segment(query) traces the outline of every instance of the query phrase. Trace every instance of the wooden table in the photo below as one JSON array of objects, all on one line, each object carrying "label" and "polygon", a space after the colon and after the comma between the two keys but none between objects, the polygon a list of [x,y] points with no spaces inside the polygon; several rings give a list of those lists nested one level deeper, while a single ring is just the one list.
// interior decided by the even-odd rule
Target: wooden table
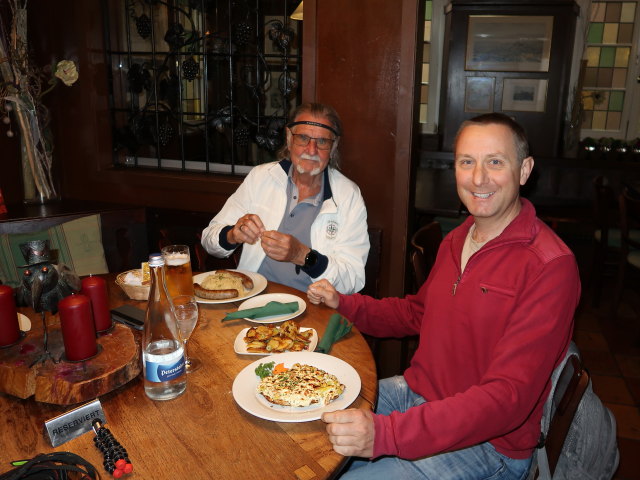
[{"label": "wooden table", "polygon": [[[116,390],[100,398],[107,420],[107,426],[127,450],[135,470],[128,478],[153,479],[315,479],[330,478],[341,470],[346,458],[334,452],[326,434],[324,423],[319,420],[302,423],[278,423],[257,418],[241,409],[233,399],[231,389],[234,378],[244,367],[261,357],[235,354],[232,344],[239,331],[251,324],[245,320],[219,322],[225,313],[236,309],[239,303],[201,305],[200,322],[189,343],[189,354],[202,361],[203,367],[189,376],[186,394],[170,401],[152,401],[144,393],[141,376]],[[68,451],[78,454],[93,464],[106,479],[110,477],[102,467],[102,456],[93,443],[94,433],[90,432],[53,449],[44,429],[44,422],[71,409],[0,394],[0,472],[9,471],[11,460],[32,458],[35,454],[56,451]],[[377,393],[377,381],[374,361],[366,341],[355,328],[332,347],[331,354],[346,361],[356,369],[362,379],[362,390],[352,407],[372,409]],[[307,301],[307,310],[297,319],[302,327],[314,327],[321,338],[333,310],[325,306],[316,306]],[[116,306],[126,303],[145,309],[146,302],[129,300],[114,282],[115,275],[107,276],[111,305]],[[308,299],[300,292],[279,284],[270,283],[264,293],[291,293]],[[36,314],[28,309],[20,310],[31,317],[35,329],[39,324]]]}]

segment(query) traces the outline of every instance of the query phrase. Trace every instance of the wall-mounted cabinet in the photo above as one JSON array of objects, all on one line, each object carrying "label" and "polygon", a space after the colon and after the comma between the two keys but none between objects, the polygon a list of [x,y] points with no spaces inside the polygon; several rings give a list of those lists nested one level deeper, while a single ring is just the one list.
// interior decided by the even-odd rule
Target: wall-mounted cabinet
[{"label": "wall-mounted cabinet", "polygon": [[534,156],[557,157],[562,156],[564,124],[564,114],[569,96],[569,84],[576,20],[579,9],[574,1],[525,2],[512,0],[494,1],[453,1],[446,8],[446,17],[443,74],[443,93],[440,115],[440,132],[442,136],[442,150],[451,151],[456,132],[461,122],[482,113],[503,112],[513,117],[526,129]]}]

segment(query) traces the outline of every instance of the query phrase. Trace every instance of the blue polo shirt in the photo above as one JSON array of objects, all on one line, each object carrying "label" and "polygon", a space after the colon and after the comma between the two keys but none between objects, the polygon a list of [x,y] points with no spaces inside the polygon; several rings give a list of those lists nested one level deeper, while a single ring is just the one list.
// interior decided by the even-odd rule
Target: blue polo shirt
[{"label": "blue polo shirt", "polygon": [[[311,246],[310,229],[320,210],[323,202],[325,182],[325,175],[321,172],[321,187],[319,192],[314,196],[299,202],[299,193],[292,177],[294,167],[292,166],[288,169],[287,190],[287,203],[284,215],[278,228],[279,233],[292,235],[305,245]],[[310,276],[303,271],[296,273],[296,265],[290,262],[281,262],[266,256],[257,272],[270,280],[304,291],[312,281]]]}]

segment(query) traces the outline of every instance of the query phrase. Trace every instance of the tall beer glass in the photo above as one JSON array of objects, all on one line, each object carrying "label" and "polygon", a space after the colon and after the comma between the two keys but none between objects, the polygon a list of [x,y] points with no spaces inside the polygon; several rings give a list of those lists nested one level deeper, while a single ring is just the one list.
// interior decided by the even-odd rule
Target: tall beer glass
[{"label": "tall beer glass", "polygon": [[165,262],[165,281],[170,298],[180,295],[194,295],[193,280],[189,249],[187,245],[172,245],[164,247],[161,251]]}]

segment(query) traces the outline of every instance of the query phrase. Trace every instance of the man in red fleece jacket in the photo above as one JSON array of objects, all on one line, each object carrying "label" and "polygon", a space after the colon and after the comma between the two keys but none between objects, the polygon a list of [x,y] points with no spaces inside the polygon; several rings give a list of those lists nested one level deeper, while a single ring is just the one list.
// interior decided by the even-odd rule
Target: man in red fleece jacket
[{"label": "man in red fleece jacket", "polygon": [[323,302],[353,321],[360,331],[382,337],[420,334],[420,342],[409,367],[403,375],[380,381],[376,412],[352,409],[322,414],[335,452],[364,459],[354,461],[342,479],[404,478],[453,479],[525,479],[540,435],[541,410],[550,390],[550,375],[564,356],[572,336],[574,312],[580,298],[580,280],[573,252],[536,215],[532,204],[519,196],[519,186],[525,184],[534,165],[523,128],[508,116],[494,112],[463,122],[455,141],[455,173],[458,195],[472,215],[442,241],[431,275],[416,295],[378,300],[362,295],[340,295],[327,280],[313,283],[306,293],[313,304]]}]

